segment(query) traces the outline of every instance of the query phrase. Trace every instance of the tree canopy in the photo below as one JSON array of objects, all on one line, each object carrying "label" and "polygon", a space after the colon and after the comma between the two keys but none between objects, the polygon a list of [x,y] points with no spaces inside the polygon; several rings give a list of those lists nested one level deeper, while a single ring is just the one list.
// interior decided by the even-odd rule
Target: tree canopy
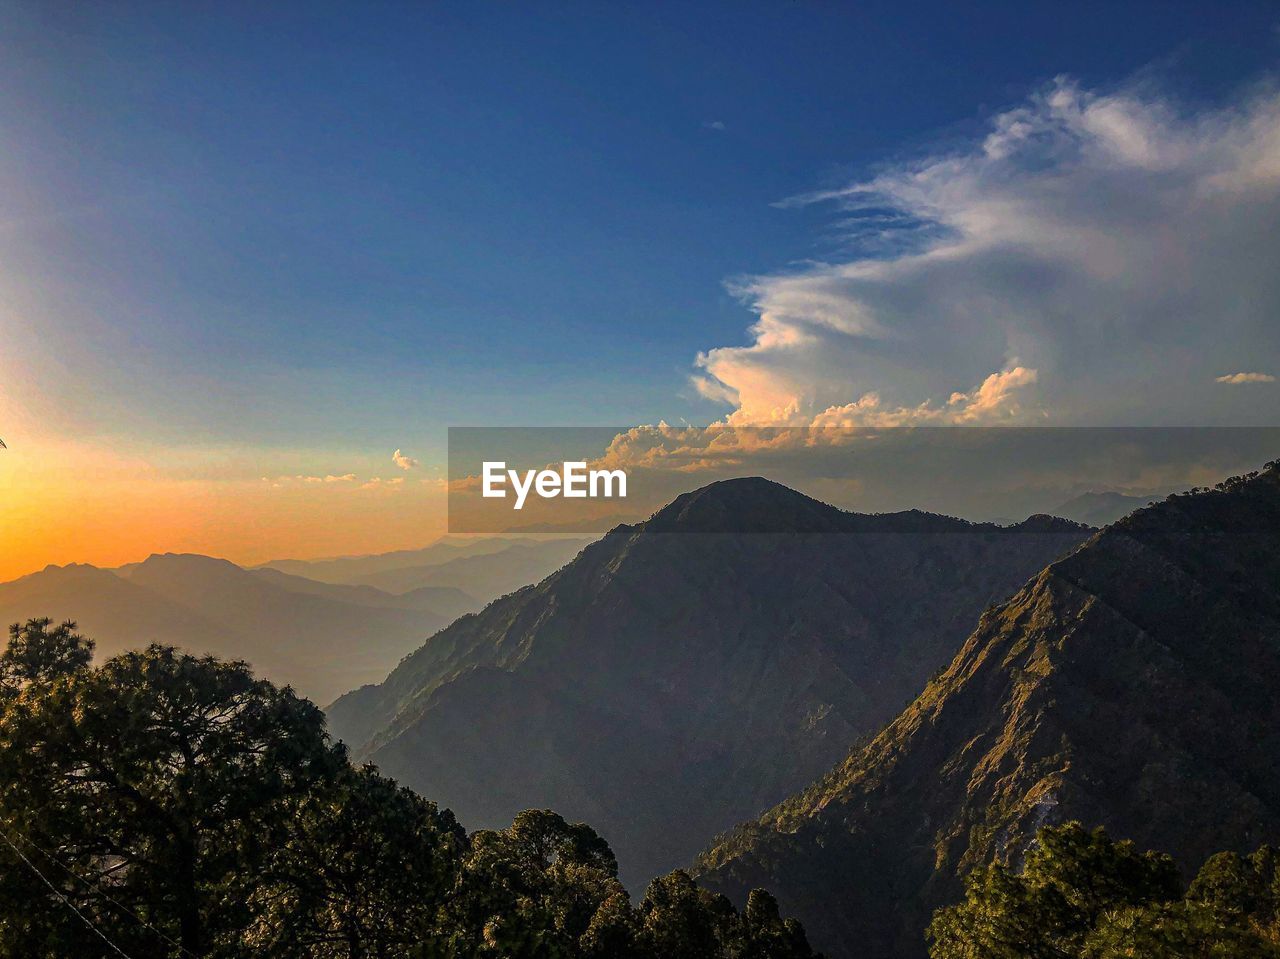
[{"label": "tree canopy", "polygon": [[508,828],[467,834],[448,811],[381,776],[372,766],[354,767],[327,733],[321,711],[289,690],[254,677],[248,666],[154,645],[92,665],[93,644],[70,623],[35,620],[13,626],[0,662],[0,955],[50,959],[57,957],[379,959],[800,959],[814,956],[798,923],[782,918],[771,895],[756,890],[742,912],[680,871],[655,880],[637,906],[617,879],[618,864],[606,841],[585,823],[569,823],[551,810],[526,810]]},{"label": "tree canopy", "polygon": [[937,911],[928,932],[931,959],[1201,959],[1280,959],[1280,856],[1267,846],[1248,857],[1223,852],[1209,859],[1189,886],[1184,889],[1172,860],[1163,854],[1137,851],[1129,841],[1114,841],[1100,828],[1089,831],[1078,823],[1041,828],[1020,872],[998,862],[974,871],[968,878],[963,902]]}]

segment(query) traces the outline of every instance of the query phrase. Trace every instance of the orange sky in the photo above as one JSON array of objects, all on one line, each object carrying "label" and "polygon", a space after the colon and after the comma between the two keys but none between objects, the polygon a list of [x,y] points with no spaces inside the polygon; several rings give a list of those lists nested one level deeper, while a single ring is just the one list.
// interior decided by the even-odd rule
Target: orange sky
[{"label": "orange sky", "polygon": [[[386,469],[378,468],[378,483],[364,470],[358,474],[290,473],[288,478],[239,475],[254,461],[254,451],[159,450],[121,452],[101,443],[42,441],[13,433],[3,436],[10,448],[0,451],[0,582],[55,564],[86,562],[106,567],[139,560],[154,552],[199,552],[249,564],[282,557],[307,557],[419,547],[444,532],[444,494],[429,468],[398,470],[387,455]],[[260,461],[295,465],[303,456],[295,451],[288,455],[263,451]]]}]

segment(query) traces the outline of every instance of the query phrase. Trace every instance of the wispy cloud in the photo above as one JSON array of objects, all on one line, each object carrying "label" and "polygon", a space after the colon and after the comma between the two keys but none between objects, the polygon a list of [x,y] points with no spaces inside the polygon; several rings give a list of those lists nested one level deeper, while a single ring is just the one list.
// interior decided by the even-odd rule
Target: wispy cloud
[{"label": "wispy cloud", "polygon": [[707,121],[703,121],[702,128],[717,131],[723,131],[727,130],[727,126],[723,120],[708,120]]},{"label": "wispy cloud", "polygon": [[1235,385],[1253,383],[1272,383],[1276,381],[1276,377],[1272,375],[1258,372],[1239,372],[1216,377],[1216,382],[1221,383]]},{"label": "wispy cloud", "polygon": [[[731,286],[757,314],[748,345],[715,347],[697,356],[694,383],[701,396],[729,405],[729,424],[1062,423],[1191,423],[1257,416],[1245,397],[1212,387],[1214,376],[1245,349],[1264,363],[1280,363],[1280,273],[1280,96],[1274,88],[1255,90],[1220,109],[1189,111],[1148,83],[1096,93],[1063,78],[992,121],[986,135],[962,149],[894,164],[846,186],[795,198],[790,205],[824,203],[834,206],[861,253],[846,259],[738,281]],[[1264,382],[1249,374],[1231,374],[1219,383]]]},{"label": "wispy cloud", "polygon": [[406,471],[414,469],[420,465],[419,461],[416,459],[404,454],[401,449],[397,448],[392,456],[392,460],[397,467]]},{"label": "wispy cloud", "polygon": [[277,476],[273,478],[263,476],[261,481],[268,484],[275,488],[297,485],[313,485],[346,484],[354,482],[357,478],[355,473],[349,473],[340,475],[328,474],[322,476],[297,474]]}]

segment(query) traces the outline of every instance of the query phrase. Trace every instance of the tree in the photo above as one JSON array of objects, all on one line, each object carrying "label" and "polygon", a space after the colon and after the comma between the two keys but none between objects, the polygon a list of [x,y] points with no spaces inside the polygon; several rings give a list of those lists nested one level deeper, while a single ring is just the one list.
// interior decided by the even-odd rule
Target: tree
[{"label": "tree", "polygon": [[51,629],[52,619],[29,619],[25,624],[12,624],[9,630],[10,638],[8,646],[0,656],[0,692],[11,695],[29,683],[50,683],[61,677],[78,673],[88,668],[92,658],[94,643],[76,632],[76,622],[67,621]]},{"label": "tree", "polygon": [[[322,714],[314,705],[251,675],[246,665],[190,656],[163,645],[123,654],[94,669],[85,668],[80,646],[63,632],[27,624],[6,653],[6,672],[28,680],[6,690],[0,710],[0,825],[32,849],[43,850],[71,900],[141,952],[176,940],[187,953],[202,957],[245,921],[246,887],[287,826],[285,801],[305,794],[317,781],[329,779],[346,763],[342,751],[327,739]],[[33,885],[28,892],[29,909],[63,917],[59,936],[82,940],[81,922]]]},{"label": "tree", "polygon": [[804,959],[813,955],[802,926],[796,919],[782,919],[776,898],[765,889],[755,889],[749,895],[742,917],[744,945],[743,959]]},{"label": "tree", "polygon": [[290,826],[278,846],[269,852],[249,901],[253,918],[243,938],[253,954],[341,959],[406,957],[417,947],[442,939],[442,909],[456,890],[468,838],[451,813],[384,778],[371,766],[343,771],[333,784],[318,787],[288,803]]},{"label": "tree", "polygon": [[1280,959],[1280,925],[1277,921],[1277,898],[1280,894],[1280,865],[1276,852],[1266,846],[1248,858],[1225,852],[1209,859],[1184,894],[1169,857],[1151,852],[1140,854],[1127,842],[1112,842],[1100,828],[1088,833],[1078,823],[1042,828],[1020,874],[999,863],[975,871],[968,879],[963,903],[937,911],[929,930],[933,959],[1177,959]]},{"label": "tree", "polygon": [[1152,905],[1177,899],[1181,890],[1175,865],[1167,855],[1137,852],[1130,842],[1113,842],[1102,828],[1089,831],[1076,822],[1040,829],[1020,875],[999,862],[973,872],[967,879],[964,902],[936,913],[928,931],[933,959],[959,959],[979,955],[993,959],[1053,959],[1079,955],[1085,939],[1105,913],[1131,907]]},{"label": "tree", "polygon": [[651,882],[639,907],[642,926],[641,940],[648,954],[676,959],[712,959],[739,954],[742,948],[736,914],[732,905],[725,897],[700,888],[686,872],[678,870]]},{"label": "tree", "polygon": [[39,959],[118,959],[117,946],[133,959],[647,959],[813,959],[799,924],[780,917],[776,900],[757,889],[740,915],[726,899],[701,889],[682,871],[654,881],[638,910],[617,878],[618,864],[606,841],[585,823],[570,823],[551,810],[526,810],[507,829],[466,835],[449,812],[384,778],[372,767],[354,768],[327,735],[320,711],[288,690],[254,678],[246,665],[187,655],[158,645],[91,666],[92,644],[67,623],[34,620],[12,629],[9,648],[0,655],[0,955]]},{"label": "tree", "polygon": [[598,955],[607,943],[618,949],[630,925],[628,896],[617,879],[617,861],[607,843],[586,824],[570,824],[551,810],[525,810],[503,831],[480,831],[471,837],[471,852],[464,867],[461,892],[450,913],[456,933],[455,945],[459,955],[498,956],[520,959]]}]

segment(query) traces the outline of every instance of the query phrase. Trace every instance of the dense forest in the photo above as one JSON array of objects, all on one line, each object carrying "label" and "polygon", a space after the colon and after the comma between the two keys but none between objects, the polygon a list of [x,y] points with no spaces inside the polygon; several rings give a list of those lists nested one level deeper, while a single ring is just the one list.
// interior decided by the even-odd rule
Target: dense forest
[{"label": "dense forest", "polygon": [[654,880],[637,905],[617,879],[618,863],[605,840],[586,824],[568,822],[550,810],[526,810],[506,830],[465,833],[450,812],[385,778],[370,766],[355,767],[326,731],[324,716],[314,704],[253,675],[245,664],[195,656],[159,644],[92,664],[93,643],[68,624],[39,619],[13,625],[0,662],[0,954],[11,959],[241,957],[460,959],[487,957],[566,959],[801,959],[814,955],[798,922],[780,918],[776,901],[764,890],[753,891],[741,912],[679,871]]},{"label": "dense forest", "polygon": [[[247,667],[156,645],[91,665],[92,644],[67,623],[34,620],[12,627],[0,670],[0,956],[38,959],[74,957],[207,957],[613,959],[802,959],[815,956],[798,922],[780,917],[776,900],[764,889],[751,892],[742,911],[678,871],[654,880],[637,906],[617,879],[617,861],[605,840],[586,824],[568,822],[550,810],[525,810],[504,830],[466,834],[451,813],[384,778],[372,766],[354,767],[326,732],[322,713],[305,699],[253,676]],[[1041,829],[1017,869],[1001,860],[969,873],[962,902],[938,910],[927,931],[932,959],[1278,959],[1280,955],[1280,853],[1266,847],[1247,857],[1225,852],[1211,858],[1188,886],[1171,859],[1071,823]]]},{"label": "dense forest", "polygon": [[1168,855],[1139,851],[1129,842],[1115,842],[1101,828],[1089,831],[1074,822],[1040,830],[1019,871],[997,862],[970,873],[963,903],[937,911],[929,930],[932,959],[1250,959],[1280,958],[1280,851],[1264,846],[1248,857],[1223,852],[1208,859],[1188,886],[1181,884],[1175,863]]}]

